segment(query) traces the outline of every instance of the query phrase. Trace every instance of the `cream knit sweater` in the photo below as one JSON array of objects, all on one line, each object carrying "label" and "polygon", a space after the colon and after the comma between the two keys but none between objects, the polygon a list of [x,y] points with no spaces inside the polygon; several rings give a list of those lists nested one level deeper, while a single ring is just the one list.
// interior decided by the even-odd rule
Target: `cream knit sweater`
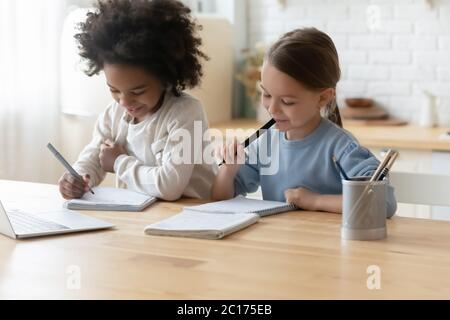
[{"label": "cream knit sweater", "polygon": [[117,187],[126,188],[170,201],[176,200],[183,196],[194,198],[208,199],[215,173],[217,169],[215,165],[208,165],[198,159],[202,160],[203,149],[207,147],[210,142],[196,141],[202,148],[192,148],[192,157],[198,160],[187,163],[180,163],[173,161],[172,152],[180,142],[178,137],[181,131],[190,133],[192,144],[194,144],[194,123],[202,124],[201,136],[208,128],[206,117],[200,102],[184,92],[179,98],[167,93],[162,107],[139,124],[133,124],[134,119],[116,102],[111,103],[105,112],[100,115],[95,127],[92,141],[83,150],[73,168],[81,174],[89,174],[91,179],[91,186],[98,186],[106,176],[100,165],[99,155],[102,142],[108,139],[124,146],[127,151],[127,155],[122,155],[117,158],[114,165]]}]

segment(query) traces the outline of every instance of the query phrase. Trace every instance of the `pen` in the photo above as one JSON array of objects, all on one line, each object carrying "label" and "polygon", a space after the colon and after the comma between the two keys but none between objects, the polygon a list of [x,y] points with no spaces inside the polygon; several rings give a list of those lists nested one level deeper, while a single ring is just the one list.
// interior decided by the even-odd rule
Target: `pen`
[{"label": "pen", "polygon": [[[47,147],[61,163],[69,172],[74,177],[83,181],[83,179],[73,168],[63,157],[54,147],[51,143],[48,143]],[[93,195],[94,193],[93,191],[90,187],[89,190]]]},{"label": "pen", "polygon": [[394,163],[399,154],[397,151],[394,151],[387,164],[385,168],[383,169],[379,179],[379,181],[381,181],[386,177]]},{"label": "pen", "polygon": [[386,166],[392,156],[394,152],[393,150],[389,149],[384,158],[382,162],[381,161],[375,172],[370,180],[370,182],[374,182],[379,180],[380,176],[381,175],[383,170]]},{"label": "pen", "polygon": [[343,169],[335,156],[332,157],[332,158],[335,164],[344,178],[346,180],[350,180],[349,178]]},{"label": "pen", "polygon": [[[254,133],[254,134],[247,138],[242,144],[244,148],[247,148],[250,144],[252,142],[257,139],[261,136],[261,134],[265,133],[264,129],[265,130],[266,130],[272,127],[276,122],[274,119],[272,119],[268,122]],[[219,167],[227,163],[225,161],[224,159],[220,165],[219,163]]]}]

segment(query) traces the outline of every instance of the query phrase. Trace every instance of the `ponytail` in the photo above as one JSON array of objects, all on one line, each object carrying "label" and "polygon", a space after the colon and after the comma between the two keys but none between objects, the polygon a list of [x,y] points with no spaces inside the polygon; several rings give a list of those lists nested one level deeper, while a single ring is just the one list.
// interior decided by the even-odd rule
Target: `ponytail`
[{"label": "ponytail", "polygon": [[335,96],[325,108],[322,115],[343,129],[343,125],[336,98]]}]

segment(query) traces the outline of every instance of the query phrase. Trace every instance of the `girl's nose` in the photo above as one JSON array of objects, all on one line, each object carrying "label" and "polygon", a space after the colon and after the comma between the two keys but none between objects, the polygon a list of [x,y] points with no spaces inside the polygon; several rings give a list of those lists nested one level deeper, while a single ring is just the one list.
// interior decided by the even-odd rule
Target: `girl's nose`
[{"label": "girl's nose", "polygon": [[132,106],[133,102],[133,100],[129,97],[123,94],[122,94],[119,99],[119,104],[123,106],[123,107],[127,107]]},{"label": "girl's nose", "polygon": [[278,111],[280,111],[277,103],[273,98],[269,105],[267,109],[270,114],[276,114],[280,112]]}]

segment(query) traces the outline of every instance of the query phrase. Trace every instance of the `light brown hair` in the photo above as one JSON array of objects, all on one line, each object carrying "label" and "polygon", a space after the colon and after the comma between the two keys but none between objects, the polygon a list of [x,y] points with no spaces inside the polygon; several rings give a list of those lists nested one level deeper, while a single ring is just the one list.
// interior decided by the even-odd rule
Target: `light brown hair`
[{"label": "light brown hair", "polygon": [[[303,28],[294,30],[285,34],[271,47],[266,57],[273,66],[282,72],[287,74],[298,81],[307,88],[311,90],[319,90],[329,88],[335,88],[340,79],[341,73],[338,54],[332,39],[326,34],[314,28]],[[323,111],[324,116],[342,128],[342,121],[335,96]]]}]

